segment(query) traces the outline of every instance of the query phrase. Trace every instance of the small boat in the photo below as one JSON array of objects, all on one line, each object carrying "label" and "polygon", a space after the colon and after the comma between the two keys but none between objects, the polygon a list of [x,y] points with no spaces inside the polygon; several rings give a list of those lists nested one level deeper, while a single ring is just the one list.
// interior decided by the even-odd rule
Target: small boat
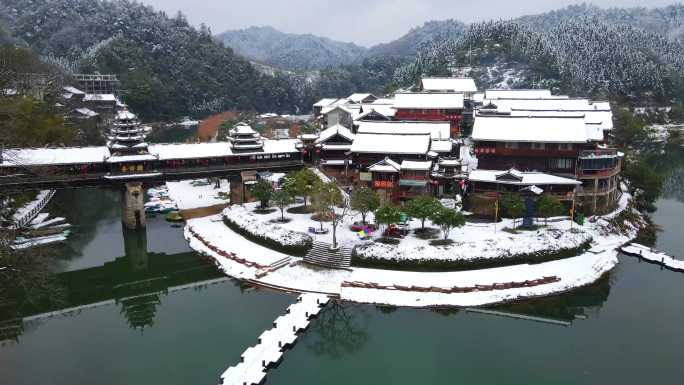
[{"label": "small boat", "polygon": [[171,211],[166,215],[165,219],[170,222],[179,222],[183,221],[183,218],[179,211]]}]

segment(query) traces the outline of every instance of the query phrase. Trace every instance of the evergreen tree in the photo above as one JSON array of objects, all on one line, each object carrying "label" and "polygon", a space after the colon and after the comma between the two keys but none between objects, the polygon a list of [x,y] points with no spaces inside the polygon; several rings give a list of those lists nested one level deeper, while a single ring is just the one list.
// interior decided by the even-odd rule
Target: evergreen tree
[{"label": "evergreen tree", "polygon": [[425,220],[429,218],[443,206],[440,203],[436,198],[426,195],[422,195],[414,198],[409,201],[406,207],[407,212],[411,217],[416,218],[421,220],[421,230],[424,230],[425,226]]},{"label": "evergreen tree", "polygon": [[400,209],[395,206],[390,205],[386,205],[376,210],[375,215],[375,220],[378,224],[383,225],[386,227],[392,224],[398,223],[401,218],[401,213]]},{"label": "evergreen tree", "polygon": [[524,201],[519,194],[509,194],[504,195],[501,201],[502,208],[504,209],[507,215],[514,219],[514,227],[516,227],[516,220],[522,216],[525,212],[525,205]]},{"label": "evergreen tree", "polygon": [[548,219],[549,217],[562,215],[564,211],[564,207],[560,201],[548,195],[544,194],[538,199],[537,205],[537,210],[538,214],[545,218],[545,224],[548,225]]},{"label": "evergreen tree", "polygon": [[445,241],[448,240],[450,232],[455,228],[465,226],[465,218],[462,213],[453,209],[446,208],[442,207],[435,212],[431,217],[432,222],[440,227],[442,231],[443,235]]},{"label": "evergreen tree", "polygon": [[304,207],[308,206],[307,205],[308,197],[313,193],[321,182],[320,179],[314,172],[307,168],[303,168],[303,169],[291,175],[291,180],[290,187],[295,194],[302,197],[304,200]]},{"label": "evergreen tree", "polygon": [[294,203],[294,198],[291,193],[284,189],[281,189],[274,192],[271,197],[271,201],[278,207],[281,212],[281,222],[285,222],[284,212],[287,207],[288,206]]},{"label": "evergreen tree", "polygon": [[260,201],[260,208],[264,209],[268,207],[269,203],[273,193],[273,189],[271,183],[267,181],[262,179],[257,182],[252,189],[252,193],[254,197]]},{"label": "evergreen tree", "polygon": [[365,186],[356,186],[352,191],[350,199],[351,208],[359,212],[362,216],[362,220],[363,224],[366,224],[366,217],[368,213],[373,212],[380,207],[380,198],[376,191]]}]

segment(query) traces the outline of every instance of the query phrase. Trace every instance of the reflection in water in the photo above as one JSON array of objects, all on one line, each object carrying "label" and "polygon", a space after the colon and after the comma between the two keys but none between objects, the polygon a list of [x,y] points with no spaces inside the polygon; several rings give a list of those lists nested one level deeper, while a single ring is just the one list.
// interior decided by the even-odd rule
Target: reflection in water
[{"label": "reflection in water", "polygon": [[131,264],[131,271],[144,271],[148,269],[148,265],[147,234],[145,230],[131,230],[122,225],[122,230],[123,234],[125,255]]},{"label": "reflection in water", "polygon": [[[7,311],[0,318],[0,339],[17,339],[23,331],[22,318],[29,317],[38,318],[56,311],[67,310],[72,311],[87,306],[104,304],[112,300],[121,305],[121,313],[131,328],[140,329],[153,326],[155,315],[161,303],[161,296],[167,294],[170,288],[209,281],[223,276],[214,265],[192,252],[188,252],[171,255],[163,253],[149,253],[147,249],[147,237],[145,231],[131,231],[122,227],[125,255],[100,266],[58,273],[52,276],[59,288],[58,292],[64,292],[64,300],[57,303],[45,301],[40,302],[26,301],[22,298],[14,298]],[[36,296],[35,292],[26,295]]]},{"label": "reflection in water", "polygon": [[121,303],[121,314],[123,314],[128,322],[128,324],[131,328],[143,331],[145,327],[152,327],[154,324],[154,318],[158,305],[161,305],[161,301],[158,294],[150,294],[122,300]]},{"label": "reflection in water", "polygon": [[563,294],[554,296],[515,302],[508,304],[496,306],[496,310],[504,311],[518,314],[564,321],[571,321],[577,318],[585,318],[598,312],[603,305],[608,299],[611,287],[611,275],[609,274],[593,284],[573,290],[571,294]]},{"label": "reflection in water", "polygon": [[120,194],[117,190],[89,188],[70,190],[58,190],[55,196],[46,209],[54,218],[59,216],[67,218],[69,223],[74,224],[74,230],[68,242],[58,246],[61,260],[75,260],[83,257],[87,247],[102,230],[101,226],[109,222],[116,223],[120,222]]},{"label": "reflection in water", "polygon": [[318,319],[312,325],[310,332],[315,338],[314,343],[309,347],[318,355],[326,355],[333,358],[338,358],[345,354],[351,354],[361,349],[367,340],[368,336],[366,328],[368,319],[367,307],[358,305],[348,304],[343,304],[333,300],[329,305],[324,308],[319,315]]}]

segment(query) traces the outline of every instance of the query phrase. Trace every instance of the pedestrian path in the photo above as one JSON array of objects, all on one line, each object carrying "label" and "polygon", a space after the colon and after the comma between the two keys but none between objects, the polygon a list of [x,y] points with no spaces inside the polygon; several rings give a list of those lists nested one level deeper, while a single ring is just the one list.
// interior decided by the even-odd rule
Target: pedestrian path
[{"label": "pedestrian path", "polygon": [[621,247],[621,251],[626,254],[638,257],[650,262],[662,265],[669,269],[676,271],[684,272],[684,261],[676,259],[666,254],[636,243],[633,243],[628,246]]},{"label": "pedestrian path", "polygon": [[307,293],[299,296],[296,302],[288,307],[285,314],[278,317],[274,322],[274,328],[265,331],[258,337],[257,344],[246,349],[241,356],[241,362],[234,366],[229,367],[220,377],[219,383],[225,385],[254,385],[262,383],[266,376],[267,369],[279,362],[283,355],[284,349],[294,344],[298,337],[298,333],[308,328],[311,319],[319,314],[321,310],[329,301],[329,297],[322,294]]}]

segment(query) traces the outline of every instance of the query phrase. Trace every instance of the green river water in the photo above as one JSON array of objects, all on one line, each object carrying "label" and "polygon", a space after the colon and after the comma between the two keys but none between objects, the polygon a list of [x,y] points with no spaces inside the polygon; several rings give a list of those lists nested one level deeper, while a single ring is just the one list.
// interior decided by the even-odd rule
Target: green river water
[{"label": "green river water", "polygon": [[[269,370],[266,383],[275,385],[328,384],[612,384],[659,385],[684,383],[684,274],[668,271],[623,255],[620,263],[609,277],[592,286],[568,294],[496,308],[501,310],[572,322],[568,327],[450,310],[389,309],[363,305],[335,305],[327,308],[275,369]],[[150,218],[146,237],[121,230],[118,194],[104,189],[61,190],[48,208],[51,213],[64,215],[77,227],[68,243],[54,249],[60,260],[59,279],[67,288],[66,307],[99,302],[100,306],[51,317],[36,316],[51,309],[22,309],[23,319],[15,319],[16,334],[0,344],[0,385],[42,384],[216,384],[222,371],[238,362],[241,353],[294,300],[294,296],[245,287],[232,280],[196,286],[222,277],[211,264],[191,252],[182,237],[182,229],[174,228],[160,218]],[[653,220],[665,230],[658,235],[656,247],[684,258],[683,206],[681,191],[659,201]],[[176,291],[183,284],[194,287]]]}]

